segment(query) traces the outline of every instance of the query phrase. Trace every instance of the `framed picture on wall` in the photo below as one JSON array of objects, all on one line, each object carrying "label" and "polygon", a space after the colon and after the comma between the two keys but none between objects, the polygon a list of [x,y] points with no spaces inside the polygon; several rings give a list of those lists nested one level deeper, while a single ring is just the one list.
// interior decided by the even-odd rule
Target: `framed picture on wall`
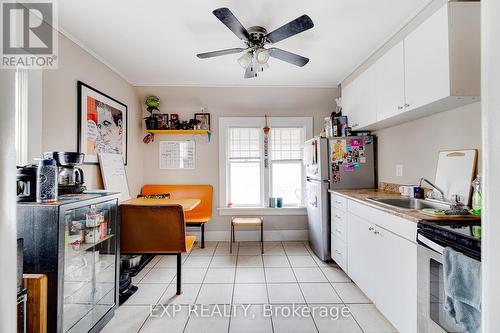
[{"label": "framed picture on wall", "polygon": [[121,154],[125,165],[127,164],[127,106],[113,98],[91,87],[78,80],[78,152],[85,154],[84,163],[98,163],[98,153],[104,153]]},{"label": "framed picture on wall", "polygon": [[199,125],[199,129],[206,130],[210,130],[210,113],[196,113],[194,114],[195,120],[196,120],[200,121]]}]

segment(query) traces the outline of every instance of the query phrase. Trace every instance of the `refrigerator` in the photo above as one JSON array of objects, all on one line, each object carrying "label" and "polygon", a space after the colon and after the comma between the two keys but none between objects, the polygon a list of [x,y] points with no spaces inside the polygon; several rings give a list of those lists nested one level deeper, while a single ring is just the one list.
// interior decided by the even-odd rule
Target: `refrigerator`
[{"label": "refrigerator", "polygon": [[319,258],[324,261],[331,259],[330,244],[331,235],[330,226],[330,210],[329,189],[375,188],[376,182],[376,172],[375,139],[372,135],[362,137],[340,137],[326,138],[316,137],[305,142],[304,159],[306,179],[306,198],[310,247]]}]

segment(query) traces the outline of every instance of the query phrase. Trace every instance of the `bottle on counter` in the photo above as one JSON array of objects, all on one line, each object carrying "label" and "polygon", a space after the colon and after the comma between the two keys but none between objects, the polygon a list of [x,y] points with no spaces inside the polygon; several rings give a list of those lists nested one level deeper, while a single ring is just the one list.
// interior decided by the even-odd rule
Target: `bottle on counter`
[{"label": "bottle on counter", "polygon": [[479,173],[478,175],[472,184],[473,189],[472,202],[472,214],[477,215],[481,215],[482,200],[481,183],[481,176]]},{"label": "bottle on counter", "polygon": [[40,159],[38,163],[37,173],[36,180],[36,201],[40,203],[54,202],[58,200],[58,168],[55,160],[50,158]]}]

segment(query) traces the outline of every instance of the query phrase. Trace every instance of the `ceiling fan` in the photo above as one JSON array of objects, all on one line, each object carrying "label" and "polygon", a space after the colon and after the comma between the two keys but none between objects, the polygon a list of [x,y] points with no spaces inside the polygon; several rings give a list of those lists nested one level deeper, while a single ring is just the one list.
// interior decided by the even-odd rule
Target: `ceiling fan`
[{"label": "ceiling fan", "polygon": [[238,63],[245,69],[245,78],[250,78],[257,77],[257,73],[269,68],[268,61],[270,56],[300,67],[302,67],[309,62],[308,58],[274,47],[268,48],[264,48],[268,44],[273,44],[312,28],[314,25],[311,19],[308,15],[303,15],[269,33],[266,29],[260,26],[254,26],[247,29],[243,26],[228,8],[217,8],[212,13],[237,36],[246,44],[246,48],[233,48],[197,54],[198,58],[202,59],[231,54],[246,52],[238,59]]}]

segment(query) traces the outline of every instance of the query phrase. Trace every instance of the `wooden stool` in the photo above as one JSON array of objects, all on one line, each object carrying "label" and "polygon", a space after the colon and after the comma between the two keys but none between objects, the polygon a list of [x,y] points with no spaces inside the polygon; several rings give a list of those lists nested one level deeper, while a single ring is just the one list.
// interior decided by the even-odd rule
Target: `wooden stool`
[{"label": "wooden stool", "polygon": [[232,217],[231,222],[231,234],[230,249],[230,253],[232,253],[232,245],[235,241],[235,226],[260,226],[261,236],[261,251],[262,255],[264,253],[263,240],[263,218],[261,217]]}]

